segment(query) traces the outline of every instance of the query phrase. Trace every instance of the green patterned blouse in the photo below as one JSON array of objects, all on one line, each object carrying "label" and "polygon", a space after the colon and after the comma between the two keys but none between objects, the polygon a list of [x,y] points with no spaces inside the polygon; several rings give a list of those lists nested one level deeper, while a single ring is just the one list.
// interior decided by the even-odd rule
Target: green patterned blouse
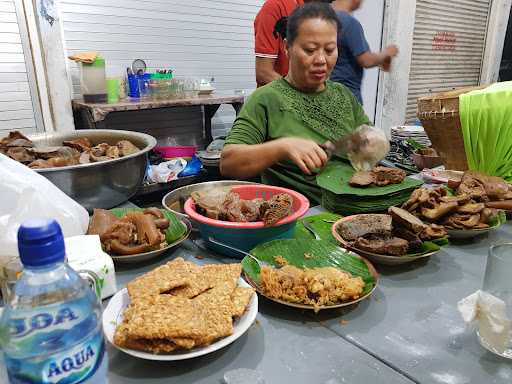
[{"label": "green patterned blouse", "polygon": [[[246,102],[227,137],[226,144],[244,144],[251,145],[258,144],[284,137],[295,137],[313,140],[318,144],[322,144],[329,140],[334,142],[363,124],[369,124],[369,120],[361,106],[348,88],[340,84],[328,81],[324,90],[317,93],[304,93],[295,89],[284,79],[279,79],[255,91]],[[261,176],[263,183],[291,188],[304,194],[315,203],[319,204],[321,200],[321,192],[316,183],[315,178],[304,175],[299,168],[290,162],[281,162],[264,171]]]}]

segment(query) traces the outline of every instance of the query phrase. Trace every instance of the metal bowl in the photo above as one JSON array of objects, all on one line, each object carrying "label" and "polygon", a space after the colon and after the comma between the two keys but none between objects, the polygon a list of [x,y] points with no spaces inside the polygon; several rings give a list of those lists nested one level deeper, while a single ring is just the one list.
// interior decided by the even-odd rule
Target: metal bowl
[{"label": "metal bowl", "polygon": [[143,180],[146,170],[148,152],[156,146],[156,139],[149,135],[137,132],[117,130],[78,130],[73,132],[39,135],[30,137],[36,147],[51,146],[61,146],[63,141],[87,137],[94,146],[104,142],[114,146],[119,140],[128,140],[138,147],[141,151],[125,157],[102,162],[35,170],[48,179],[69,196],[90,211],[96,208],[110,209],[130,199],[136,192]]},{"label": "metal bowl", "polygon": [[[225,180],[227,181],[218,181],[198,183],[182,187],[174,190],[164,196],[162,200],[162,204],[164,208],[172,212],[181,219],[185,219],[190,220],[190,218],[184,211],[184,205],[186,201],[190,196],[192,192],[198,191],[202,191],[218,187],[228,187],[240,185],[258,184],[253,182]],[[193,230],[197,230],[197,224],[192,221]]]}]

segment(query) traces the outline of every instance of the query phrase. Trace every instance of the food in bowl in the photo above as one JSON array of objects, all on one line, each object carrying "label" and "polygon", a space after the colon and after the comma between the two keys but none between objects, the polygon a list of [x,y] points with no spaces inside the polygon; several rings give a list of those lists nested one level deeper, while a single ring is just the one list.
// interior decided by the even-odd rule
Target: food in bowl
[{"label": "food in bowl", "polygon": [[455,196],[448,195],[448,191],[442,187],[434,189],[429,189],[423,188],[415,190],[408,201],[402,207],[416,217],[426,221],[439,224],[449,229],[462,229],[466,230],[471,229],[481,230],[489,228],[496,225],[496,221],[499,217],[499,210],[492,208],[488,208],[484,202],[489,199],[483,186],[473,183],[470,184],[466,178],[462,180],[466,180],[466,184],[461,184]]},{"label": "food in bowl", "polygon": [[87,137],[83,137],[73,140],[62,141],[62,146],[40,147],[36,147],[31,140],[18,131],[13,131],[6,137],[0,140],[0,152],[15,160],[24,164],[33,169],[43,169],[101,162],[124,157],[139,152],[140,149],[128,140],[120,140],[114,145],[110,145],[106,143],[100,143],[94,146]]},{"label": "food in bowl", "polygon": [[441,226],[433,224],[429,225],[424,223],[416,217],[403,209],[395,207],[391,207],[388,214],[371,214],[357,215],[343,219],[336,228],[339,235],[347,245],[353,249],[383,255],[396,256],[398,257],[416,253],[421,253],[424,246],[424,242],[440,240],[446,238],[447,234],[446,230]]},{"label": "food in bowl", "polygon": [[301,269],[290,265],[286,265],[278,269],[266,266],[261,268],[260,278],[261,290],[268,297],[292,303],[301,304],[312,305],[316,308],[334,305],[348,301],[359,299],[362,295],[365,287],[365,283],[361,277],[354,277],[349,273],[333,267],[309,268]]},{"label": "food in bowl", "polygon": [[148,252],[165,248],[167,245],[166,231],[170,228],[170,221],[160,209],[152,207],[139,211],[130,211],[120,218],[110,211],[101,209],[95,209],[87,233],[90,235],[99,235],[103,248],[107,253],[117,255],[133,255]]},{"label": "food in bowl", "polygon": [[129,307],[125,311],[122,323],[117,326],[114,337],[116,346],[159,354],[188,350],[209,345],[217,340],[233,334],[235,320],[243,316],[254,295],[254,289],[239,286],[241,268],[240,264],[198,266],[181,258],[178,258],[139,277],[127,285],[130,299]]},{"label": "food in bowl", "polygon": [[244,223],[245,222],[254,222],[263,221],[266,226],[271,226],[275,224],[292,213],[293,199],[289,194],[285,193],[276,194],[268,201],[258,198],[248,200],[242,199],[238,193],[228,188],[215,188],[210,190],[204,191],[192,192],[191,196],[196,206],[197,213],[212,219],[224,221]]}]

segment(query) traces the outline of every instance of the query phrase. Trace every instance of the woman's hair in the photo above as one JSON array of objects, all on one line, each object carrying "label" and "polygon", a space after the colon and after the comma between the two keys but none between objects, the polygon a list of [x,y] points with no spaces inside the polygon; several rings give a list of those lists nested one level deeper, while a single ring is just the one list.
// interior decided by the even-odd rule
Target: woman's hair
[{"label": "woman's hair", "polygon": [[278,21],[274,30],[274,35],[278,35],[282,38],[287,40],[288,46],[291,46],[297,38],[300,25],[305,21],[311,19],[321,19],[334,24],[338,29],[342,28],[340,22],[335,12],[330,5],[325,2],[312,2],[296,8],[290,15],[288,18],[283,18]]}]

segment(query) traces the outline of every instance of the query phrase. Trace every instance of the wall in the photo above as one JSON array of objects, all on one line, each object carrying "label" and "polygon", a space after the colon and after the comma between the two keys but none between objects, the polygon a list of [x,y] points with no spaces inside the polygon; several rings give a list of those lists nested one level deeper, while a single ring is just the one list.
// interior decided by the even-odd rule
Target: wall
[{"label": "wall", "polygon": [[34,111],[29,83],[29,76],[25,62],[24,49],[22,42],[22,35],[16,12],[14,0],[8,0],[6,1],[0,1],[0,137],[3,137],[8,130],[20,130],[26,133],[32,133],[37,131],[36,117]]},{"label": "wall", "polygon": [[[178,77],[215,77],[215,87],[221,92],[242,89],[249,90],[254,88],[253,20],[264,0],[218,0],[214,1],[196,0],[140,0],[136,2],[125,0],[62,0],[59,4],[63,23],[65,46],[68,54],[91,50],[99,51],[107,60],[112,70],[122,75],[135,58],[143,58],[151,70],[159,68],[174,68]],[[173,114],[153,114],[151,122],[116,121],[116,125],[130,129],[151,130],[154,123],[158,130],[157,138],[176,132],[175,138],[178,144],[187,140],[187,136],[177,133],[200,129],[201,121],[196,111],[192,111],[188,120],[186,110],[179,110],[173,119]],[[214,134],[221,135],[230,127],[235,115],[229,106],[219,111],[214,122]],[[70,66],[75,95],[79,95],[77,67],[73,62]]]}]

